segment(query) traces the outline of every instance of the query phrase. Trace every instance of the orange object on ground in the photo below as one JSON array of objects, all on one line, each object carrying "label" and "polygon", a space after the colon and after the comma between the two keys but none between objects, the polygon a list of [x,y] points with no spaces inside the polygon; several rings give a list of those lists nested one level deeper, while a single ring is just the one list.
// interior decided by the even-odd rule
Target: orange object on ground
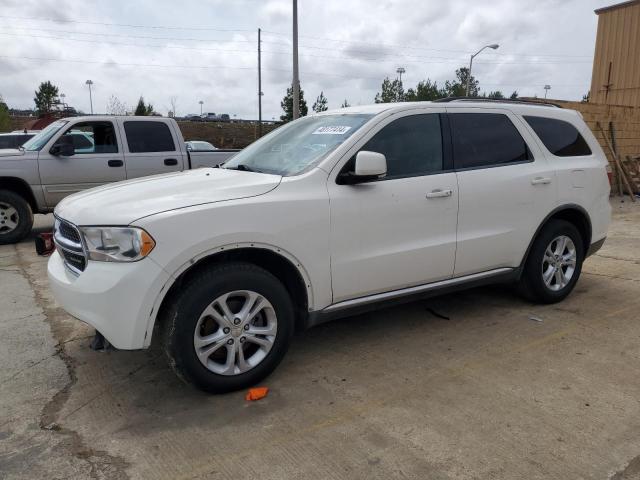
[{"label": "orange object on ground", "polygon": [[254,388],[250,388],[245,397],[245,401],[256,401],[266,397],[269,391],[269,387],[258,387]]}]

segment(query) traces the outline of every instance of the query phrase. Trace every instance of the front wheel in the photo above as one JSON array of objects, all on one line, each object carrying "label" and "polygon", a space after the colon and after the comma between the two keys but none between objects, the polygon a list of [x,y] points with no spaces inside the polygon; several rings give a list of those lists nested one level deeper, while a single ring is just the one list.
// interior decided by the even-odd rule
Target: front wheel
[{"label": "front wheel", "polygon": [[274,370],[286,353],[294,328],[294,316],[292,302],[286,289],[278,279],[265,270],[254,265],[240,262],[214,266],[195,275],[181,289],[180,297],[168,311],[163,323],[164,331],[164,348],[170,364],[182,379],[208,392],[221,393],[246,388],[262,380]]},{"label": "front wheel", "polygon": [[526,262],[520,285],[522,291],[526,297],[533,301],[543,303],[554,303],[563,300],[573,289],[580,275],[584,256],[584,245],[582,237],[574,225],[564,220],[551,220],[542,230],[534,242]]},{"label": "front wheel", "polygon": [[33,213],[29,204],[23,197],[13,191],[5,190],[0,190],[0,245],[7,244],[17,243],[28,235],[31,230],[33,223]]}]

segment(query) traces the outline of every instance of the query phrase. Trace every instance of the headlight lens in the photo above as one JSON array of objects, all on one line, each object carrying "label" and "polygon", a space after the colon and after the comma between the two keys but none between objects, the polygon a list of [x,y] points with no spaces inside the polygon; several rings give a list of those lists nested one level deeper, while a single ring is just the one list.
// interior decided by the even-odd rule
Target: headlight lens
[{"label": "headlight lens", "polygon": [[130,227],[79,227],[80,230],[83,235],[90,260],[110,262],[128,262],[140,260],[145,257],[152,251],[155,246],[155,241],[146,231],[140,228]]}]

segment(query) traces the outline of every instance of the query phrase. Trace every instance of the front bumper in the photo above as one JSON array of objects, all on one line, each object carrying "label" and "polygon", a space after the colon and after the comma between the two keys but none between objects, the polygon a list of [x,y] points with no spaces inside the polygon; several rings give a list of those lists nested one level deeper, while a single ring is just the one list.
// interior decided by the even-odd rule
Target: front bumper
[{"label": "front bumper", "polygon": [[84,271],[79,275],[72,272],[65,266],[62,258],[56,250],[51,256],[48,263],[48,275],[50,287],[56,300],[68,313],[98,330],[115,348],[128,350],[144,348],[149,345],[151,333],[147,331],[152,319],[153,309],[163,287],[171,277],[149,257],[137,262],[125,263],[96,262],[91,260]]}]

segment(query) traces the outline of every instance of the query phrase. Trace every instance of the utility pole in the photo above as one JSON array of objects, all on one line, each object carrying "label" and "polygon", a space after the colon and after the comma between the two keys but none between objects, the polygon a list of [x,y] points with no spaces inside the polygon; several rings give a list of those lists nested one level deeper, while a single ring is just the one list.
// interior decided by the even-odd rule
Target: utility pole
[{"label": "utility pole", "polygon": [[299,110],[300,98],[300,90],[298,64],[298,27],[297,0],[293,0],[293,86],[292,84],[293,92],[293,120],[299,118],[300,114]]},{"label": "utility pole", "polygon": [[260,138],[262,135],[262,95],[263,95],[261,87],[261,30],[262,29],[258,28],[258,118],[258,137]]},{"label": "utility pole", "polygon": [[85,84],[88,85],[89,89],[90,101],[91,114],[93,115],[92,96],[92,94],[91,87],[93,83],[92,80],[88,79],[90,80],[86,80]]}]

